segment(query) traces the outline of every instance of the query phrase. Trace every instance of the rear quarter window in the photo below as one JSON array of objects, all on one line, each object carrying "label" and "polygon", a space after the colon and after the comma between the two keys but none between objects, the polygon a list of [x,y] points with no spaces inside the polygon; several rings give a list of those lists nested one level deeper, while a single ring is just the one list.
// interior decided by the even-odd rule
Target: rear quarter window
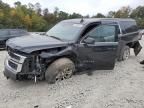
[{"label": "rear quarter window", "polygon": [[121,21],[120,24],[122,31],[123,34],[134,32],[138,31],[138,29],[135,21]]}]

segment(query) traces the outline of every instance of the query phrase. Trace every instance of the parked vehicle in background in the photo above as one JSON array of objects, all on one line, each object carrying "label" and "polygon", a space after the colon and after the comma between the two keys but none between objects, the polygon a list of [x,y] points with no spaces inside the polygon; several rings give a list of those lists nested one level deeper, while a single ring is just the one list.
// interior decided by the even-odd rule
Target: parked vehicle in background
[{"label": "parked vehicle in background", "polygon": [[139,32],[140,35],[144,35],[144,29],[140,29]]},{"label": "parked vehicle in background", "polygon": [[6,42],[7,40],[11,38],[23,36],[28,34],[27,30],[23,29],[0,29],[0,48],[5,48]]},{"label": "parked vehicle in background", "polygon": [[49,30],[45,35],[29,36],[11,39],[7,42],[7,46],[8,56],[5,61],[5,66],[4,75],[8,78],[17,79],[15,80],[20,80],[24,78],[37,79],[35,78],[41,79],[45,79],[49,83],[54,83],[57,81],[63,80],[71,77],[74,72],[78,70],[86,70],[84,69],[93,70],[97,69],[108,70],[113,69],[115,65],[115,59],[117,58],[119,61],[128,59],[130,52],[130,48],[134,48],[135,55],[139,55],[138,54],[142,48],[139,42],[141,38],[135,20],[129,19],[103,18],[99,19],[92,18],[88,19],[74,19],[66,20],[62,21]]}]

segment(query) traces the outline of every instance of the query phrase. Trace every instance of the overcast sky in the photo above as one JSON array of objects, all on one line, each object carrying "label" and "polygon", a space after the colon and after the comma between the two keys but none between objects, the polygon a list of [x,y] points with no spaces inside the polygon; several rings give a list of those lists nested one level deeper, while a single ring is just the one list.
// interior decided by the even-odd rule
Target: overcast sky
[{"label": "overcast sky", "polygon": [[[133,8],[137,7],[139,5],[144,5],[144,0],[19,0],[22,3],[23,4],[28,4],[29,2],[34,4],[38,2],[42,5],[42,9],[44,8],[48,8],[51,13],[53,11],[55,7],[57,7],[61,10],[69,13],[73,13],[74,12],[79,13],[83,15],[87,15],[88,14],[92,16],[93,15],[97,14],[98,12],[101,13],[105,14],[105,16],[108,12],[109,11],[113,10],[113,11],[117,10],[121,7],[124,6],[128,6],[128,5]],[[18,0],[6,0],[2,0],[2,1],[7,3],[11,5],[12,7],[14,2],[18,1]]]}]

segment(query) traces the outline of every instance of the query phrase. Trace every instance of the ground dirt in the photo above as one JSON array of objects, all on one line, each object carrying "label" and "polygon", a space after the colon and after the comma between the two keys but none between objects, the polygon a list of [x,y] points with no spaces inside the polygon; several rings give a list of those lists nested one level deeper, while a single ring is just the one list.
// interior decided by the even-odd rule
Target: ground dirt
[{"label": "ground dirt", "polygon": [[[17,81],[7,80],[3,75],[4,65],[4,60],[6,56],[6,51],[0,51],[0,108],[144,108],[144,66],[140,65],[139,62],[144,59],[144,48],[141,53],[136,57],[135,57],[133,53],[131,54],[130,58],[126,61],[121,62],[117,62],[115,67],[114,70],[108,71],[100,70],[102,71],[94,71],[91,75],[87,75],[86,71],[81,73],[82,74],[75,75],[71,78],[67,80],[54,84],[51,85],[46,83],[45,81],[40,81],[35,84],[34,81]],[[144,46],[144,42],[142,41],[141,40],[142,46]]]}]

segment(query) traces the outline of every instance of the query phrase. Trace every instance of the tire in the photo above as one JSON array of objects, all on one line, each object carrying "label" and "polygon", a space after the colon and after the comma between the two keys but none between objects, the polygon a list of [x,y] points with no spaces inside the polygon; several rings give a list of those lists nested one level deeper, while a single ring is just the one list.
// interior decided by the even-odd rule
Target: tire
[{"label": "tire", "polygon": [[120,57],[122,57],[122,61],[124,61],[128,59],[130,55],[130,50],[129,46],[125,46],[123,50],[122,56]]},{"label": "tire", "polygon": [[58,59],[51,64],[50,65],[46,71],[45,74],[45,78],[48,83],[53,84],[57,81],[59,81],[70,78],[75,70],[75,66],[74,64],[70,59],[66,58],[61,58],[59,59]]}]

